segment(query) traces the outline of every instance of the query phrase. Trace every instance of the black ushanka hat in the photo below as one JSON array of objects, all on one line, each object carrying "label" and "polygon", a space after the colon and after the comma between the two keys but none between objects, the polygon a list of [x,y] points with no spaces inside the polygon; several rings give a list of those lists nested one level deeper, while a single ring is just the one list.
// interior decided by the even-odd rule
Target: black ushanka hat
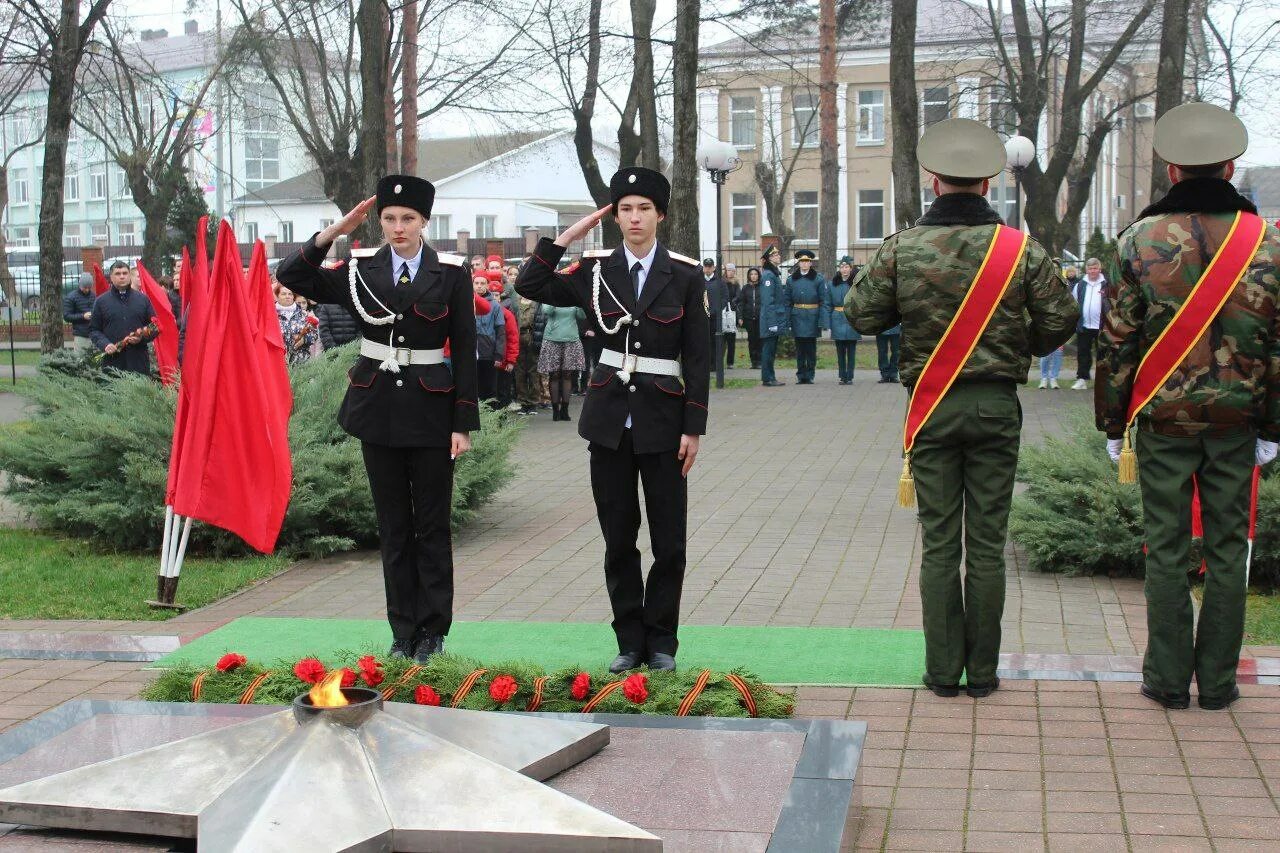
[{"label": "black ushanka hat", "polygon": [[430,218],[436,189],[430,182],[416,176],[402,175],[387,175],[378,182],[376,193],[378,213],[388,206],[401,206],[409,208],[419,213],[425,218]]},{"label": "black ushanka hat", "polygon": [[660,173],[654,170],[642,167],[630,167],[618,170],[611,179],[610,188],[613,213],[617,215],[618,204],[621,199],[630,195],[638,195],[651,200],[658,211],[664,215],[667,211],[671,189],[669,181]]}]

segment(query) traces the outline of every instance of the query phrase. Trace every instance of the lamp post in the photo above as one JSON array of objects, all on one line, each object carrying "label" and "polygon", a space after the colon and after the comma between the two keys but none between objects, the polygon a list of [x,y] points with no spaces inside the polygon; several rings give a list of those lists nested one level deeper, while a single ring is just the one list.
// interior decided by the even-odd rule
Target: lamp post
[{"label": "lamp post", "polygon": [[[733,144],[717,139],[709,139],[698,148],[695,156],[699,165],[707,171],[716,189],[716,260],[717,275],[723,270],[722,246],[722,190],[728,175],[743,165]],[[724,388],[724,340],[722,330],[716,328],[723,306],[719,306],[713,313],[712,326],[716,330],[714,336],[714,354],[716,373],[716,388]]]},{"label": "lamp post", "polygon": [[1036,151],[1034,142],[1028,138],[1020,135],[1015,135],[1007,140],[1005,144],[1008,165],[1014,174],[1015,182],[1014,217],[1014,227],[1021,229],[1021,176],[1023,169],[1035,160]]}]

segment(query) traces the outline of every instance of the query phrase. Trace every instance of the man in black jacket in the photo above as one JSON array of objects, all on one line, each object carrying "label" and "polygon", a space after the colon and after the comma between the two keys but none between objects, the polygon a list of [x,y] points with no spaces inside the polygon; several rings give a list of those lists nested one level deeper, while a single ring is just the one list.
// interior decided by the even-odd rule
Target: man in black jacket
[{"label": "man in black jacket", "polygon": [[93,277],[91,273],[85,272],[80,275],[77,289],[64,296],[63,309],[64,321],[71,325],[73,336],[73,346],[76,352],[83,352],[93,346],[90,337],[90,321],[95,300],[93,292]]},{"label": "man in black jacket", "polygon": [[313,310],[320,324],[319,331],[322,347],[326,350],[341,346],[357,339],[360,334],[358,324],[352,315],[343,307],[337,304],[319,303],[314,306]]},{"label": "man in black jacket", "polygon": [[105,354],[101,365],[107,369],[136,372],[145,375],[150,374],[150,361],[146,344],[159,333],[151,322],[153,310],[145,294],[132,288],[129,265],[122,260],[112,264],[109,277],[112,288],[95,300],[91,313],[89,333],[92,343]]}]

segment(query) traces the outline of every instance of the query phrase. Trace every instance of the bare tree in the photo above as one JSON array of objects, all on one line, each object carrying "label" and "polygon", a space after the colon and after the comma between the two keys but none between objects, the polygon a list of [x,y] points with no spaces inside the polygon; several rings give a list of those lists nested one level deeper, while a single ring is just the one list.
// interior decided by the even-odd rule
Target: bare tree
[{"label": "bare tree", "polygon": [[921,214],[921,193],[916,149],[919,136],[919,107],[916,80],[915,55],[915,42],[917,18],[917,0],[896,0],[892,5],[890,28],[890,99],[892,110],[892,171],[896,225],[900,229],[912,225]]},{"label": "bare tree", "polygon": [[418,84],[417,62],[418,42],[418,19],[417,0],[404,0],[402,33],[405,43],[402,55],[401,86],[401,168],[405,174],[416,175],[417,170],[418,118],[417,114],[418,104],[417,90]]},{"label": "bare tree", "polygon": [[[1184,72],[1188,43],[1188,19],[1190,0],[1162,0],[1162,16],[1159,60],[1156,83],[1155,115],[1157,119],[1184,100]],[[1150,199],[1162,197],[1171,187],[1163,159],[1153,151],[1150,190]]]},{"label": "bare tree", "polygon": [[698,63],[698,37],[701,0],[682,0],[677,6],[675,41],[673,49],[673,115],[672,194],[665,224],[667,245],[678,252],[695,257],[700,251],[699,239],[698,182],[700,171],[696,158],[697,134],[697,107],[696,98]]},{"label": "bare tree", "polygon": [[633,69],[630,87],[618,130],[618,137],[621,166],[638,165],[657,170],[662,170],[659,150],[657,101],[653,47],[653,22],[656,6],[655,0],[630,0],[633,48]]},{"label": "bare tree", "polygon": [[[388,92],[387,50],[388,46],[388,12],[384,0],[358,0],[356,23],[360,47],[359,71],[361,111],[358,139],[358,150],[362,152],[360,178],[363,187],[372,188],[386,174],[388,130],[387,126]],[[375,242],[379,226],[371,216],[362,226],[363,236],[371,243]]]},{"label": "bare tree", "polygon": [[72,103],[77,73],[91,35],[106,13],[112,0],[93,0],[84,16],[80,17],[81,0],[60,0],[58,4],[21,2],[14,7],[24,23],[39,38],[38,55],[44,59],[39,70],[47,85],[47,105],[44,123],[44,151],[39,228],[41,295],[41,351],[47,353],[60,349],[63,343],[63,321],[61,313],[64,209],[63,195],[69,130],[72,119]]},{"label": "bare tree", "polygon": [[[24,19],[19,18],[12,7],[0,12],[0,116],[23,117],[18,124],[25,130],[24,137],[8,140],[0,162],[0,220],[2,220],[9,201],[8,170],[15,156],[41,142],[40,123],[29,108],[19,108],[19,102],[37,76],[36,58],[31,46],[30,32]],[[0,228],[0,286],[10,306],[19,305],[16,284],[8,265],[4,229]]]},{"label": "bare tree", "polygon": [[830,267],[836,253],[839,225],[839,185],[840,177],[836,64],[837,41],[836,0],[821,0],[819,16],[819,114],[820,192],[818,257]]},{"label": "bare tree", "polygon": [[1274,59],[1277,41],[1280,37],[1280,17],[1274,14],[1274,5],[1268,0],[1223,0],[1216,2],[1192,0],[1188,47],[1192,78],[1198,99],[1220,101],[1234,113],[1246,99],[1254,104],[1256,112],[1275,113],[1262,105],[1275,102],[1274,74],[1269,63]]}]

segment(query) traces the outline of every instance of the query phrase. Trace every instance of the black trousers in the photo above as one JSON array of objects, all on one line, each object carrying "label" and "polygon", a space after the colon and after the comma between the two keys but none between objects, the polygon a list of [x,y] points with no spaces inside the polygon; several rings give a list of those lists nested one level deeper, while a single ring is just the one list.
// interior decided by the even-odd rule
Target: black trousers
[{"label": "black trousers", "polygon": [[482,402],[487,400],[494,399],[496,395],[496,369],[493,359],[487,359],[479,358],[477,362],[477,388],[478,400]]},{"label": "black trousers", "polygon": [[1078,362],[1077,379],[1089,380],[1094,357],[1094,346],[1099,333],[1099,329],[1081,329],[1077,334]]},{"label": "black trousers", "polygon": [[736,350],[736,333],[722,333],[725,363],[726,367],[733,367],[734,365]]},{"label": "black trousers", "polygon": [[498,408],[505,408],[511,404],[515,397],[514,378],[514,372],[495,368],[495,394]]},{"label": "black trousers", "polygon": [[746,321],[745,325],[748,341],[748,352],[752,369],[760,367],[761,351],[761,342],[758,319],[754,320]]},{"label": "black trousers", "polygon": [[891,381],[898,381],[898,369],[901,335],[877,335],[876,340],[878,360],[878,365],[882,380]]},{"label": "black trousers", "polygon": [[801,337],[797,336],[795,340],[797,371],[797,380],[812,382],[815,376],[816,364],[816,338],[810,337]]},{"label": "black trousers", "polygon": [[[680,599],[686,562],[687,482],[681,474],[681,463],[675,451],[636,454],[633,447],[630,429],[626,429],[617,451],[593,443],[589,446],[591,480],[599,521],[605,542],[605,579],[614,616],[613,625],[620,651],[676,654]],[[637,485],[643,488],[654,562],[646,579],[642,576],[640,554],[636,544],[641,519]]]},{"label": "black trousers", "polygon": [[453,571],[450,524],[453,467],[448,448],[400,448],[362,442],[363,457],[377,515],[387,606],[387,615],[394,638],[407,641],[419,633],[445,636],[451,627],[453,596]]},{"label": "black trousers", "polygon": [[857,340],[838,340],[834,341],[837,357],[839,380],[853,381],[855,369]]}]

